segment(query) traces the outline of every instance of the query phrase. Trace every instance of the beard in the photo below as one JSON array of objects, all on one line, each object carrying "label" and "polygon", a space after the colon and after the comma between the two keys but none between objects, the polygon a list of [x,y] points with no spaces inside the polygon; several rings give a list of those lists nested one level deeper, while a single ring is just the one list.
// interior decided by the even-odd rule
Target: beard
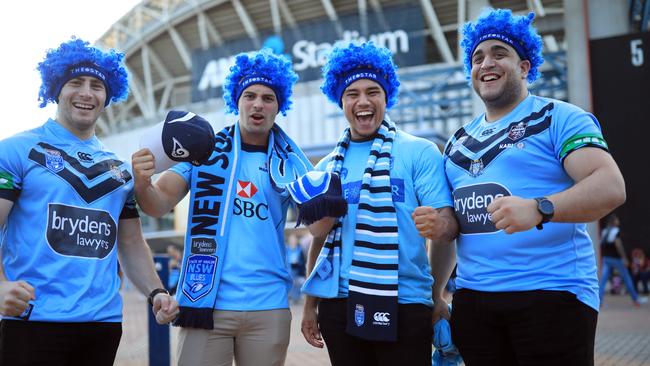
[{"label": "beard", "polygon": [[510,74],[507,78],[506,82],[500,91],[495,93],[491,93],[491,95],[486,95],[482,93],[479,87],[474,88],[476,92],[483,101],[487,108],[494,109],[503,109],[513,105],[518,102],[522,93],[523,86],[519,79],[517,79],[515,75]]}]

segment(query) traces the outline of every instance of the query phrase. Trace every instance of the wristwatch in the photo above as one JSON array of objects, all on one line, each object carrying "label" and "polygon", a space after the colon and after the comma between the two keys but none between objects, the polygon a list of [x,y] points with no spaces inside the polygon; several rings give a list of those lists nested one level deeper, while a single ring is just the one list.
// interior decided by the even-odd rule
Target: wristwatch
[{"label": "wristwatch", "polygon": [[160,293],[164,293],[169,295],[169,291],[163,288],[155,288],[157,289],[152,290],[148,296],[147,300],[150,306],[153,306],[153,300],[156,295]]},{"label": "wristwatch", "polygon": [[535,226],[539,230],[543,230],[543,225],[551,220],[554,214],[554,206],[552,202],[545,197],[539,197],[534,199],[537,203],[537,209],[542,216],[542,221]]}]

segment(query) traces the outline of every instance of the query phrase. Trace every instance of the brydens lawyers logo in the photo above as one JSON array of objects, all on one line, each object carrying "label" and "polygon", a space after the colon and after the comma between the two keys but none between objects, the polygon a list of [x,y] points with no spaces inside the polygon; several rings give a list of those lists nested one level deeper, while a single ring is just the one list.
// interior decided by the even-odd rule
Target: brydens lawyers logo
[{"label": "brydens lawyers logo", "polygon": [[253,184],[254,183],[250,182],[238,180],[237,185],[237,195],[244,198],[252,198],[258,190]]}]

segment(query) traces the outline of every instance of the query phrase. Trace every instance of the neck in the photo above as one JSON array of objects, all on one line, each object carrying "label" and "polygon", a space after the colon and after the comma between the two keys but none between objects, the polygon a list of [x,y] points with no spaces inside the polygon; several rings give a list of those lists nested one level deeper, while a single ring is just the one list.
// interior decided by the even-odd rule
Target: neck
[{"label": "neck", "polygon": [[71,124],[64,121],[57,116],[56,122],[78,138],[82,140],[87,140],[91,138],[95,135],[95,124],[93,124],[87,128],[80,128],[76,127]]},{"label": "neck", "polygon": [[240,127],[241,143],[249,145],[260,146],[267,146],[270,133],[268,130],[265,134],[249,133]]},{"label": "neck", "polygon": [[508,103],[503,104],[498,102],[485,102],[486,110],[486,118],[487,122],[493,122],[498,120],[505,116],[517,107],[528,95],[528,89],[524,89],[515,99]]}]

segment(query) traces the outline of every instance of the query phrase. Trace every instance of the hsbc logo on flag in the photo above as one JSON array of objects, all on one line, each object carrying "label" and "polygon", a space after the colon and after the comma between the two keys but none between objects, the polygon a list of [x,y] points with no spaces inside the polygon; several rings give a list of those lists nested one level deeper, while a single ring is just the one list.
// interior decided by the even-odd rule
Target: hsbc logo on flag
[{"label": "hsbc logo on flag", "polygon": [[258,190],[252,182],[248,182],[239,180],[237,182],[237,195],[244,198],[252,198]]}]

